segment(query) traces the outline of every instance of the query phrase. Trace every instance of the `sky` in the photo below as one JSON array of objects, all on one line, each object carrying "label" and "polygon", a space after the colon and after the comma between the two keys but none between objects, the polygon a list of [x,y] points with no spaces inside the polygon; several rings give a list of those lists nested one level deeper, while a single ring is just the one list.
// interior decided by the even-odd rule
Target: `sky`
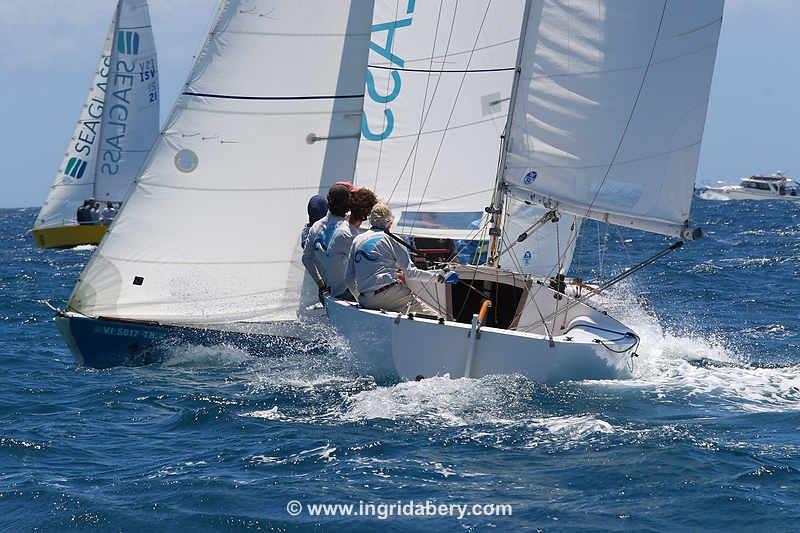
[{"label": "sky", "polygon": [[[0,144],[5,154],[5,170],[0,178],[0,208],[37,206],[42,203],[58,167],[84,101],[116,3],[116,0],[0,0],[0,119]],[[800,18],[800,2],[793,0],[727,0],[697,178],[697,183],[736,182],[740,177],[779,170],[791,176],[800,175],[800,152],[796,147],[795,125],[800,107],[796,86],[800,85],[800,62],[797,57],[797,22]],[[158,50],[161,90],[162,120],[168,115],[208,29],[217,0],[150,0],[151,16]]]}]

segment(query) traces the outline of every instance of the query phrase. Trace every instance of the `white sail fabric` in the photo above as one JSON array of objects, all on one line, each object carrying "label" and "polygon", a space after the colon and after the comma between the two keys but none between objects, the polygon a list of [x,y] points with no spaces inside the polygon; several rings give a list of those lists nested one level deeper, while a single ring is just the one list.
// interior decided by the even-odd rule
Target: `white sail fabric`
[{"label": "white sail fabric", "polygon": [[485,0],[455,1],[376,0],[373,22],[363,128],[356,173],[357,184],[373,188],[380,198],[389,202],[396,214],[395,231],[423,236],[463,238],[476,236],[484,217],[483,209],[489,204],[497,169],[501,137],[506,121],[520,31],[520,22],[524,2],[520,0],[495,1]]},{"label": "white sail fabric", "polygon": [[[577,239],[580,231],[582,219],[564,212],[556,222],[547,222],[533,233],[527,230],[547,212],[539,205],[526,203],[510,196],[506,204],[507,215],[503,228],[504,240],[501,250],[509,248],[508,254],[510,261],[505,255],[500,258],[501,265],[519,272],[542,276],[566,275],[571,265]],[[518,236],[526,230],[529,236],[521,242],[514,244]]]},{"label": "white sail fabric", "polygon": [[111,50],[115,33],[116,13],[108,32],[87,98],[61,164],[34,224],[34,228],[52,227],[76,224],[76,209],[94,194],[95,169],[100,145],[101,125],[111,64]]},{"label": "white sail fabric", "polygon": [[519,196],[557,207],[560,211],[662,234],[681,236],[687,226],[723,10],[723,0],[587,0],[579,3],[563,0],[537,0],[531,2],[520,62],[522,68],[513,114],[504,179]]},{"label": "white sail fabric", "polygon": [[87,315],[198,324],[242,320],[294,320],[305,270],[300,261],[300,232],[306,220],[306,203],[311,195],[327,190],[333,182],[353,176],[359,136],[372,9],[372,0],[328,0],[324,2],[299,2],[295,0],[223,0],[208,38],[192,70],[190,78],[125,205],[77,283],[69,306]]},{"label": "white sail fabric", "polygon": [[118,7],[118,17],[111,58],[111,71],[106,95],[101,133],[99,159],[96,169],[94,197],[100,201],[123,201],[132,182],[138,175],[150,149],[159,133],[159,87],[156,51],[147,2],[143,0],[120,0]]}]

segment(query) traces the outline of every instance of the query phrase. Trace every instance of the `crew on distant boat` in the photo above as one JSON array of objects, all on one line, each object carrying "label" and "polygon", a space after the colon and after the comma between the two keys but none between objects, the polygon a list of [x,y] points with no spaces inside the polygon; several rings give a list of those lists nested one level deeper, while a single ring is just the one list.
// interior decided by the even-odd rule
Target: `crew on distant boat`
[{"label": "crew on distant boat", "polygon": [[343,279],[346,263],[340,260],[332,261],[328,254],[328,246],[339,223],[344,221],[350,206],[350,197],[352,185],[344,182],[338,182],[329,189],[327,196],[328,213],[313,224],[309,230],[302,258],[303,263],[306,269],[319,288],[320,298],[329,291],[328,279]]},{"label": "crew on distant boat", "polygon": [[314,195],[309,200],[307,207],[309,221],[303,228],[301,236],[301,248],[305,248],[311,226],[317,221],[324,217],[328,210],[328,205],[326,199],[320,195]]},{"label": "crew on distant boat", "polygon": [[76,217],[77,221],[80,225],[88,225],[93,224],[91,212],[94,202],[93,198],[88,200],[84,200],[83,204],[77,209]]},{"label": "crew on distant boat", "polygon": [[117,210],[114,206],[112,201],[108,201],[106,205],[100,212],[100,223],[106,225],[110,225],[117,213]]},{"label": "crew on distant boat", "polygon": [[346,283],[345,276],[351,248],[354,238],[361,232],[360,227],[368,217],[373,207],[378,202],[375,194],[367,188],[359,188],[353,190],[350,195],[350,214],[347,220],[338,223],[327,248],[328,261],[332,264],[337,264],[337,268],[328,269],[331,277],[325,279],[330,288],[331,296],[348,299],[354,301],[355,287],[350,284]]},{"label": "crew on distant boat", "polygon": [[437,277],[437,273],[421,270],[414,267],[407,249],[394,239],[387,233],[393,222],[393,217],[390,207],[383,203],[378,203],[372,209],[369,215],[371,229],[355,237],[348,262],[345,283],[356,288],[359,294],[358,301],[364,308],[401,312],[410,312],[436,316],[436,312],[416,297],[406,285],[406,277]]}]

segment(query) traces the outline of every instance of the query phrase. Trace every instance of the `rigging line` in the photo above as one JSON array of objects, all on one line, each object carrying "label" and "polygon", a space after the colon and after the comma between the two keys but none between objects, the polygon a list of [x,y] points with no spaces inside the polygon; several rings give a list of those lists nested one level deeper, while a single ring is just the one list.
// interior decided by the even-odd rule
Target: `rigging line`
[{"label": "rigging line", "polygon": [[[379,143],[377,163],[375,171],[375,179],[373,187],[373,192],[377,193],[377,189],[382,161],[382,155],[384,142],[385,138],[381,138]],[[387,117],[386,112],[389,102],[385,101],[383,104],[382,123],[382,131],[386,130]],[[400,0],[396,0],[394,20],[398,19]],[[391,76],[386,78],[385,94],[389,94],[389,85]],[[391,54],[394,44],[392,41],[392,46],[388,52]]]},{"label": "rigging line", "polygon": [[476,69],[424,69],[402,68],[389,66],[367,65],[371,68],[385,70],[408,72],[429,73],[436,74],[459,73],[482,73],[497,72],[514,71],[516,67],[505,67]]},{"label": "rigging line", "polygon": [[364,98],[364,93],[348,95],[309,95],[287,96],[253,96],[231,95],[208,93],[201,93],[190,91],[185,91],[181,94],[187,96],[221,99],[257,101],[284,101],[307,100],[353,99]]},{"label": "rigging line", "polygon": [[[421,197],[424,198],[426,194],[444,142],[448,128],[452,120],[454,112],[466,79],[466,74],[462,74],[458,89],[454,98],[448,118],[445,124],[445,130],[440,139]],[[475,49],[482,32],[492,1],[490,0],[487,4],[481,23],[476,33],[472,51],[467,60],[467,67],[468,69],[473,58]],[[416,211],[419,213],[419,209]]]},{"label": "rigging line", "polygon": [[[419,151],[419,145],[416,141],[413,151],[413,157],[406,201],[405,210],[409,211],[410,198],[414,179],[417,158]],[[427,101],[430,85],[431,77],[431,73],[427,73],[425,91],[423,99],[423,104],[420,110],[420,125],[417,132],[416,140],[419,140],[422,133],[424,118],[425,120],[425,104]],[[441,21],[442,10],[444,2],[440,2],[436,23],[433,41],[431,49],[431,56],[434,54]],[[452,35],[455,24],[455,17],[458,7],[458,2],[456,2],[455,9],[453,16],[453,22],[451,25],[446,52],[449,48],[450,39]],[[433,60],[432,56],[428,67],[432,67]],[[430,105],[433,106],[433,98]],[[412,231],[415,224],[412,223]]]},{"label": "rigging line", "polygon": [[[413,144],[398,176],[388,200],[390,202],[407,168],[412,156],[419,145],[420,138],[418,134]],[[441,79],[440,77],[436,82],[430,104],[425,112],[425,116],[422,124],[422,128],[425,125],[432,109],[440,83]],[[445,58],[446,58],[450,48],[454,28],[454,24],[452,24],[450,30],[445,48]],[[425,102],[422,103],[423,109],[425,108]],[[437,18],[437,24],[439,22]]]}]

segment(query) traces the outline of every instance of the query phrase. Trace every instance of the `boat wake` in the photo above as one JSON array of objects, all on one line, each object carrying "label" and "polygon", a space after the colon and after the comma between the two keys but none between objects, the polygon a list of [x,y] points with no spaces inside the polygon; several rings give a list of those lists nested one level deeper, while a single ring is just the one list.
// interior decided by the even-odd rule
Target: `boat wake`
[{"label": "boat wake", "polygon": [[641,336],[639,357],[634,360],[633,379],[625,380],[584,382],[596,387],[636,388],[652,392],[658,397],[673,400],[679,395],[690,402],[702,401],[706,405],[739,412],[763,412],[800,411],[800,365],[780,367],[765,367],[752,364],[726,341],[713,335],[685,330],[679,334],[661,325],[657,317],[636,300],[629,287],[623,287],[613,293],[616,305],[612,312]]}]

